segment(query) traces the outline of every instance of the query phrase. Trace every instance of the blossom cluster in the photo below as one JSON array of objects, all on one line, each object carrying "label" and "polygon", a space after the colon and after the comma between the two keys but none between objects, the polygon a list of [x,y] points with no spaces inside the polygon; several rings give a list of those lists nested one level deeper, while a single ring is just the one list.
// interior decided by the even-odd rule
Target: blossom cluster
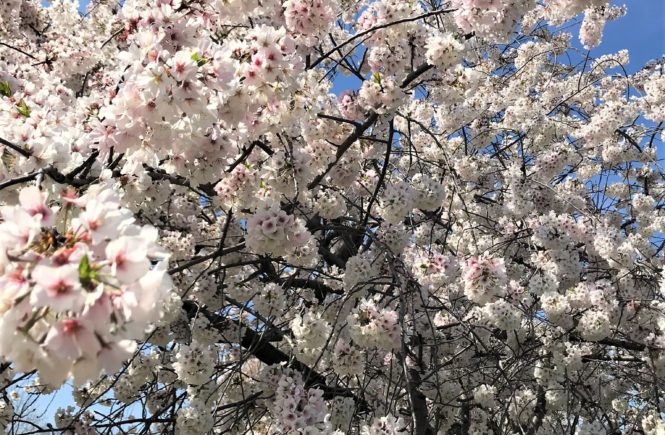
[{"label": "blossom cluster", "polygon": [[136,348],[135,339],[142,339],[152,323],[160,318],[160,303],[166,298],[171,286],[165,267],[167,256],[157,244],[157,231],[152,227],[135,225],[131,212],[121,206],[119,194],[109,187],[89,190],[85,195],[78,197],[63,193],[59,211],[49,205],[47,195],[34,186],[22,189],[19,194],[19,204],[0,208],[3,221],[0,225],[2,300],[0,353],[15,364],[17,369],[23,371],[39,370],[42,381],[59,386],[70,375],[79,383],[97,376],[100,371],[114,373]]},{"label": "blossom cluster", "polygon": [[308,241],[311,235],[305,227],[303,222],[282,210],[277,203],[264,202],[259,205],[255,213],[248,218],[247,225],[247,245],[257,253],[270,253],[274,255],[284,255],[296,248],[304,246]]},{"label": "blossom cluster", "polygon": [[375,347],[388,350],[398,348],[400,344],[401,330],[398,320],[398,316],[396,312],[392,310],[379,308],[372,300],[362,300],[349,316],[347,320],[351,329],[351,338],[362,347],[370,348]]}]

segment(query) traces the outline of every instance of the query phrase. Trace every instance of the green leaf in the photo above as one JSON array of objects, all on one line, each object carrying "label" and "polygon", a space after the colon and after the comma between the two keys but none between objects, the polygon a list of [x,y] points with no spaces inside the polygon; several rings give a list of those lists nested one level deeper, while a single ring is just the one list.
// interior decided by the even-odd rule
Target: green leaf
[{"label": "green leaf", "polygon": [[24,99],[21,99],[17,106],[16,106],[18,111],[22,116],[27,117],[25,118],[30,117],[31,112]]},{"label": "green leaf", "polygon": [[0,95],[7,97],[11,96],[11,89],[10,85],[8,81],[4,81],[6,82],[0,82]]},{"label": "green leaf", "polygon": [[209,62],[209,60],[204,58],[200,57],[198,53],[194,53],[193,55],[192,53],[191,59],[195,61],[200,68],[202,66]]},{"label": "green leaf", "polygon": [[90,265],[87,255],[82,257],[78,269],[79,275],[79,279],[81,283],[84,288],[90,290],[94,289],[96,281],[98,277],[97,271]]},{"label": "green leaf", "polygon": [[381,85],[381,76],[379,72],[375,72],[372,77],[374,82],[380,85]]},{"label": "green leaf", "polygon": [[89,279],[92,273],[92,270],[87,255],[84,255],[81,260],[78,267],[79,275],[81,279]]}]

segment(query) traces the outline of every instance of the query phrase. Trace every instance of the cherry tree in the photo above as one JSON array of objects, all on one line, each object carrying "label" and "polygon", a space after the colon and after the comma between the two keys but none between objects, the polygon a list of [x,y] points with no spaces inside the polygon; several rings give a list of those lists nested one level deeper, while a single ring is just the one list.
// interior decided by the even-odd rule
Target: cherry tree
[{"label": "cherry tree", "polygon": [[[60,433],[71,434],[504,434],[665,434],[665,177],[659,161],[665,118],[665,74],[653,66],[628,74],[626,50],[592,59],[589,50],[600,43],[606,22],[621,18],[626,10],[603,0],[95,0],[83,9],[70,0],[4,0],[0,7],[0,426],[12,434]],[[69,403],[49,402],[51,393],[71,390]]]}]

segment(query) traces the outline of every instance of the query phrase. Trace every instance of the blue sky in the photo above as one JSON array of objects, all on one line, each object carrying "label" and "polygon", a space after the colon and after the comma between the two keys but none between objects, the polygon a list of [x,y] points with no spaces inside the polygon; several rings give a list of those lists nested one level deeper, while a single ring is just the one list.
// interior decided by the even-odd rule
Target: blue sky
[{"label": "blue sky", "polygon": [[617,51],[623,49],[629,49],[631,61],[627,68],[628,72],[635,72],[651,59],[659,58],[665,54],[665,0],[629,0],[627,1],[613,1],[618,5],[625,4],[628,8],[628,14],[619,20],[608,23],[605,30],[603,40],[600,46],[591,52],[592,56],[596,56]]}]

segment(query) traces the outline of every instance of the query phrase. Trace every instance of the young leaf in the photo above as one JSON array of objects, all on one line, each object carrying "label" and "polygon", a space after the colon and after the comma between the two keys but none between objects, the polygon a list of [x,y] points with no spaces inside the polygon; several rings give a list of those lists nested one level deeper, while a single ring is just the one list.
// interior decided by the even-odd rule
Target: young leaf
[{"label": "young leaf", "polygon": [[27,117],[25,118],[30,117],[31,111],[27,105],[24,99],[21,99],[19,103],[16,106],[18,111],[22,116]]},{"label": "young leaf", "polygon": [[11,95],[11,89],[10,85],[8,81],[2,82],[0,80],[0,95],[6,97],[12,96]]},{"label": "young leaf", "polygon": [[94,281],[98,278],[97,271],[91,266],[87,255],[84,255],[81,260],[79,264],[78,270],[79,274],[79,279],[83,287],[89,290],[94,288],[95,283]]}]

